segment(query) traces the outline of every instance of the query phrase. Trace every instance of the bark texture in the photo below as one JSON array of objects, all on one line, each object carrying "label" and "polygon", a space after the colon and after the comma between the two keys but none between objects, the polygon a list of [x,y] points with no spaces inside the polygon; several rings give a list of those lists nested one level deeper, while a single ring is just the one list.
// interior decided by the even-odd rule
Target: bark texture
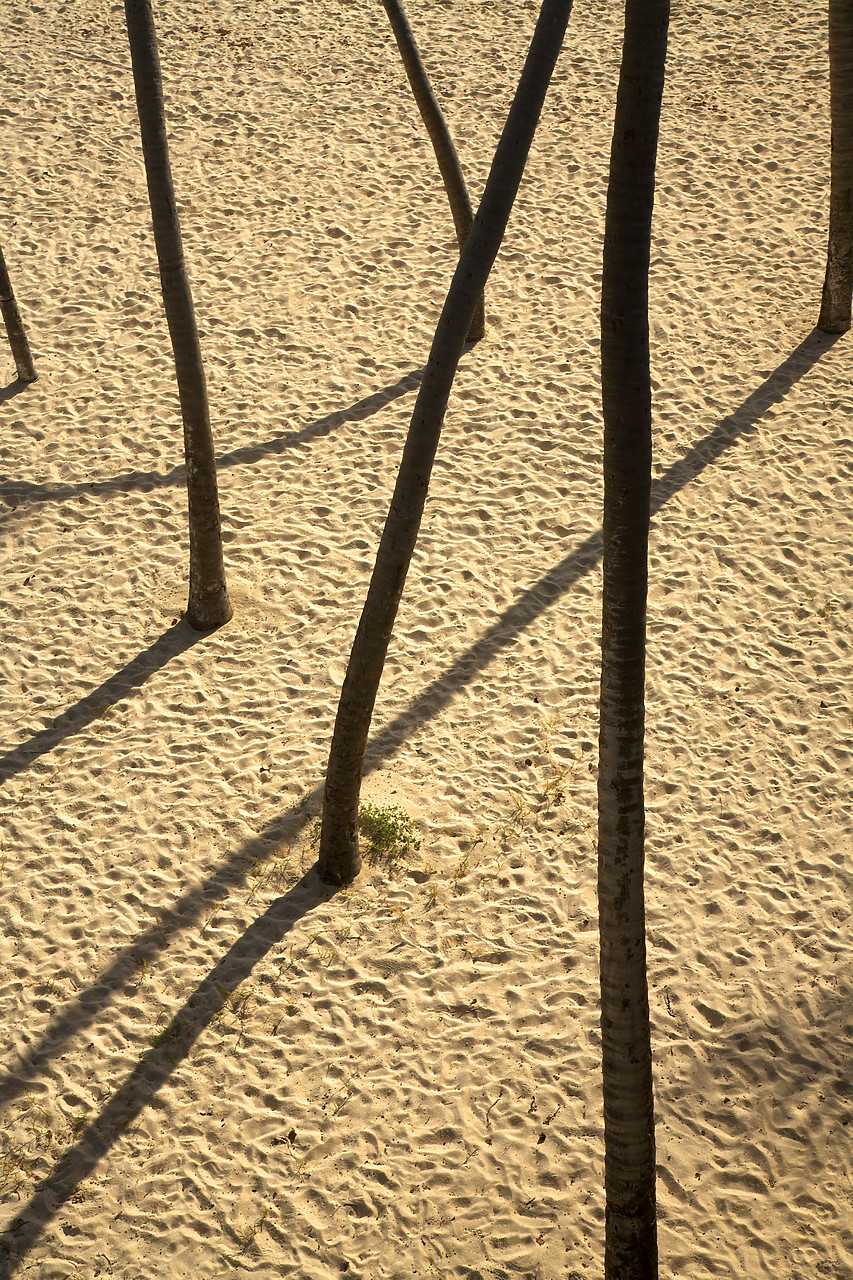
[{"label": "bark texture", "polygon": [[355,638],[339,702],[326,779],[318,872],[327,883],[349,883],[360,870],[357,821],[364,757],[371,719],[396,614],[420,525],[449,394],[474,311],[500,247],[568,21],[572,0],[544,0],[516,94],[494,157],[483,198],[455,272],[439,321],[413,414],[364,609]]},{"label": "bark texture", "polygon": [[161,74],[151,0],[125,0],[125,10],[155,244],[157,252],[163,302],[173,349],[183,426],[188,502],[190,557],[187,620],[195,629],[206,630],[220,626],[232,616],[224,570],[215,459],[206,383],[193,302],[185,262],[168,150]]},{"label": "bark texture", "polygon": [[0,248],[0,305],[18,377],[21,381],[30,382],[37,380],[39,375],[35,369],[26,334],[15,298],[2,250]]},{"label": "bark texture", "polygon": [[[445,119],[434,93],[401,0],[382,0],[384,5],[417,106],[433,147],[448,199],[455,227],[460,253],[464,247],[473,222],[473,211],[458,156]],[[472,343],[483,338],[485,330],[484,297],[480,296],[468,331],[467,340]]]},{"label": "bark texture", "polygon": [[598,876],[606,1205],[605,1280],[652,1280],[657,1274],[654,1113],[645,938],[643,784],[645,629],[651,478],[651,391],[649,358],[648,281],[655,168],[669,16],[669,0],[626,0],[624,42],[614,127],[606,213],[601,312],[604,443],[603,594],[598,803]]},{"label": "bark texture", "polygon": [[830,82],[831,156],[829,226],[827,265],[818,325],[825,332],[840,333],[851,327],[851,304],[853,300],[853,0],[829,0],[828,27]]}]

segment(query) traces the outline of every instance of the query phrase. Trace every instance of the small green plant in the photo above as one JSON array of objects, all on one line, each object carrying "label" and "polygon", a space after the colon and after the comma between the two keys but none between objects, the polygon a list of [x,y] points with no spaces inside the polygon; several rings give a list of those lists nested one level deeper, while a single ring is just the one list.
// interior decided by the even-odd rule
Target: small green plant
[{"label": "small green plant", "polygon": [[530,805],[524,796],[519,793],[511,793],[511,800],[513,812],[512,823],[519,831],[523,829],[527,820],[532,815],[532,810]]},{"label": "small green plant", "polygon": [[257,1012],[257,994],[255,988],[244,984],[232,989],[216,984],[221,1003],[212,1016],[212,1022],[224,1032],[237,1032],[237,1046],[245,1037],[247,1020]]},{"label": "small green plant", "polygon": [[69,1120],[68,1125],[69,1131],[72,1137],[76,1139],[79,1136],[89,1123],[89,1115],[85,1110],[80,1110],[72,1115]]},{"label": "small green plant", "polygon": [[546,759],[549,773],[543,785],[542,797],[545,802],[559,805],[564,801],[564,784],[567,780],[574,785],[576,764],[570,768],[556,759],[553,748],[553,735],[556,729],[556,718],[553,717],[543,722],[541,736],[541,750]]},{"label": "small green plant", "polygon": [[24,1185],[31,1170],[31,1163],[23,1146],[4,1137],[0,1143],[0,1190],[8,1190],[15,1194]]},{"label": "small green plant", "polygon": [[[335,948],[322,936],[319,931],[309,937],[305,944],[305,952],[307,955],[310,947],[316,946],[316,954],[320,963],[328,967],[338,958]],[[320,938],[320,942],[316,941]]]},{"label": "small green plant", "polygon": [[157,1048],[180,1041],[185,1035],[188,1029],[188,1024],[182,1020],[176,1019],[149,1037],[149,1043],[153,1048]]},{"label": "small green plant", "polygon": [[278,892],[285,890],[298,878],[293,872],[290,855],[282,855],[265,864],[262,859],[256,860],[249,872],[247,877],[250,881],[249,891],[247,895],[247,902],[252,903],[259,893],[269,889]]},{"label": "small green plant", "polygon": [[53,1122],[49,1112],[30,1094],[26,1094],[27,1114],[31,1132],[31,1145],[36,1149],[49,1150],[54,1140]]},{"label": "small green plant", "polygon": [[459,863],[453,870],[451,874],[452,879],[456,884],[465,877],[470,869],[470,854],[466,853],[461,859]]},{"label": "small green plant", "polygon": [[240,1254],[248,1251],[255,1252],[252,1248],[255,1244],[255,1239],[259,1231],[263,1226],[270,1212],[269,1207],[265,1207],[256,1221],[242,1228],[233,1229],[232,1234],[241,1247]]},{"label": "small green plant", "polygon": [[[371,865],[383,859],[391,863],[420,848],[421,841],[416,838],[414,824],[408,814],[397,805],[378,805],[368,802],[359,804],[359,833],[366,842],[365,855]],[[319,844],[322,828],[322,818],[318,817],[313,825],[311,839],[313,844]]]},{"label": "small green plant", "polygon": [[335,931],[336,940],[340,943],[347,941],[360,942],[363,935],[353,932],[354,927],[351,922],[345,928],[340,928]]},{"label": "small green plant", "polygon": [[420,847],[420,841],[416,838],[412,819],[397,805],[375,805],[370,802],[359,805],[359,831],[367,843],[367,860],[374,862],[383,857],[392,862],[401,858]]},{"label": "small green plant", "polygon": [[336,1117],[345,1106],[352,1096],[355,1091],[356,1086],[353,1077],[343,1083],[341,1087],[332,1094],[322,1105],[324,1110],[335,1104],[330,1113],[332,1117]]}]

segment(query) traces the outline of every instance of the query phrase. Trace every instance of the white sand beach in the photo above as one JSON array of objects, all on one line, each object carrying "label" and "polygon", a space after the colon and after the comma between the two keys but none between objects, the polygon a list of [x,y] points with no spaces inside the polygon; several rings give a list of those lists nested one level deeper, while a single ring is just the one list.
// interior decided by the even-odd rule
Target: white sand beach
[{"label": "white sand beach", "polygon": [[[152,239],[122,4],[9,0],[4,9],[1,239],[41,380],[21,388],[5,340],[0,351],[0,721],[0,1029],[0,1277],[195,1280],[233,1275],[308,1280],[585,1280],[602,1274],[603,1222],[595,845],[602,426],[597,358],[601,241],[622,21],[616,0],[579,0],[505,241],[487,290],[487,338],[464,356],[451,400],[425,517],[375,714],[363,798],[410,814],[421,844],[395,865],[375,861],[346,892],[319,885],[311,842],[339,689],[432,333],[455,265],[455,235],[435,163],[378,1],[159,0],[157,11],[174,174],[210,389],[233,621],[210,635],[186,626],[186,523],[180,416]],[[688,1],[674,9],[659,158],[651,301],[655,451],[647,715],[649,973],[656,1077],[661,1276],[853,1280],[851,801],[853,339],[815,332],[825,258],[829,163],[828,84],[822,7]],[[407,8],[477,201],[536,19],[527,0],[408,0]]]}]

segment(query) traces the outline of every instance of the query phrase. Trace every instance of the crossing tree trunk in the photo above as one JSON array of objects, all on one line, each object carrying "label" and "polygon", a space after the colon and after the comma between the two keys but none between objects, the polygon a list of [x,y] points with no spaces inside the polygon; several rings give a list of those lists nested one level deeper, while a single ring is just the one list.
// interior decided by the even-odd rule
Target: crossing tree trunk
[{"label": "crossing tree trunk", "polygon": [[[384,5],[417,106],[433,147],[448,199],[455,227],[460,254],[464,246],[473,223],[473,211],[458,156],[445,118],[435,96],[401,0],[382,0]],[[469,342],[480,341],[485,331],[484,298],[480,296],[466,337]]]},{"label": "crossing tree trunk", "polygon": [[418,533],[448,399],[474,311],[503,238],[547,90],[564,36],[573,0],[544,0],[519,85],[494,157],[483,198],[455,272],[439,321],[411,422],[366,601],[355,638],[340,698],[326,777],[318,871],[323,880],[338,884],[349,883],[360,870],[357,824],[364,756],[374,704],[398,607]]}]

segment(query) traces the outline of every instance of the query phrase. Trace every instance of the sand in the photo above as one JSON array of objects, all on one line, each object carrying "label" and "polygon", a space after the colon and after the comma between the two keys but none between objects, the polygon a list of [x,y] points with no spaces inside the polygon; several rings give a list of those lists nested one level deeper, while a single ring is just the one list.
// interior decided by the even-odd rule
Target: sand
[{"label": "sand", "polygon": [[[158,1280],[243,1275],[330,1280],[577,1280],[602,1274],[603,1211],[595,883],[595,781],[601,501],[597,312],[607,160],[620,41],[618,4],[580,0],[488,295],[488,337],[462,361],[374,723],[363,796],[411,815],[421,844],[394,865],[376,861],[346,893],[318,884],[311,841],[337,696],[431,334],[454,266],[454,228],[378,2],[159,4],[176,186],[210,385],[234,620],[209,636],[184,625],[186,539],[179,411],[158,288],[121,5],[9,2],[5,11],[0,125],[6,180],[0,233],[41,378],[22,390],[2,348],[2,876],[1,1275]],[[851,342],[814,333],[824,268],[829,138],[826,60],[820,6],[690,2],[675,9],[662,129],[651,301],[655,395],[655,492],[648,655],[649,959],[657,1095],[661,1270],[666,1277],[853,1278],[851,1020]],[[409,0],[409,8],[477,199],[535,18],[531,3]]]}]

